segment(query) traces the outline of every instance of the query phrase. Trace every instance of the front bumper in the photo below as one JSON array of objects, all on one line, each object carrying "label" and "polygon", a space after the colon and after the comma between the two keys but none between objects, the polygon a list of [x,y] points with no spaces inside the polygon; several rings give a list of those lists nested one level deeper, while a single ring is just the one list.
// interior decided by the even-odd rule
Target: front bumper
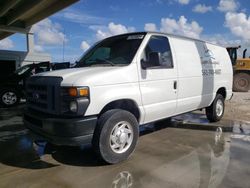
[{"label": "front bumper", "polygon": [[26,110],[24,114],[23,120],[26,127],[31,130],[33,134],[37,135],[37,138],[47,141],[56,145],[66,145],[77,146],[91,143],[97,121],[97,116],[93,116],[77,118],[70,118],[56,117],[51,115],[47,115],[42,113],[33,112]]}]

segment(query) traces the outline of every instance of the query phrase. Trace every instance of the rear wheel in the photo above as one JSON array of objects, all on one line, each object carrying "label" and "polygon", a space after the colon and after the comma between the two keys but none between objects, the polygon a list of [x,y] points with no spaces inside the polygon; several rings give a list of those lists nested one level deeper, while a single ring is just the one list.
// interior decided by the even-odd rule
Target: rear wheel
[{"label": "rear wheel", "polygon": [[250,88],[250,75],[246,73],[238,73],[234,75],[233,88],[234,91],[243,92],[247,92]]},{"label": "rear wheel", "polygon": [[113,164],[120,162],[127,159],[131,155],[135,148],[139,135],[138,123],[134,115],[127,111],[123,110],[119,110],[115,109],[116,110],[110,110],[106,112],[99,118],[97,127],[94,134],[93,141],[93,146],[95,150],[99,155],[102,159],[108,163]]},{"label": "rear wheel", "polygon": [[206,108],[206,113],[207,119],[211,122],[215,122],[220,121],[224,114],[224,110],[225,106],[224,101],[225,100],[223,96],[221,94],[217,94],[213,102],[210,106]]},{"label": "rear wheel", "polygon": [[15,90],[10,89],[2,91],[0,95],[1,101],[0,101],[3,106],[8,107],[13,106],[19,103],[20,99],[20,97],[17,91]]}]

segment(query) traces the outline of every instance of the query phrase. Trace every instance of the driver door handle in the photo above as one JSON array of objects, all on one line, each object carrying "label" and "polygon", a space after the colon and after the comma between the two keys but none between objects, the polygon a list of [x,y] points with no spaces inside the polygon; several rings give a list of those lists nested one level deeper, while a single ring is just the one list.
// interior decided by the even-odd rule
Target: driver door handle
[{"label": "driver door handle", "polygon": [[175,91],[177,88],[177,81],[175,80],[173,84],[173,87]]}]

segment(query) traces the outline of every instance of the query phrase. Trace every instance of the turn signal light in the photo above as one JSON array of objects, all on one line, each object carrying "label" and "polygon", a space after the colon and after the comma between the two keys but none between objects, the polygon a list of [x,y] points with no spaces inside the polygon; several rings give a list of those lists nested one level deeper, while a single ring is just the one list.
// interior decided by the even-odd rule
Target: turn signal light
[{"label": "turn signal light", "polygon": [[79,89],[79,95],[82,96],[88,96],[89,94],[89,90],[86,88],[83,88]]},{"label": "turn signal light", "polygon": [[88,88],[80,88],[72,87],[70,88],[69,88],[68,92],[69,96],[74,97],[80,96],[84,97],[89,96],[89,92]]},{"label": "turn signal light", "polygon": [[69,96],[76,97],[78,92],[77,93],[77,88],[69,88],[68,93],[69,91]]}]

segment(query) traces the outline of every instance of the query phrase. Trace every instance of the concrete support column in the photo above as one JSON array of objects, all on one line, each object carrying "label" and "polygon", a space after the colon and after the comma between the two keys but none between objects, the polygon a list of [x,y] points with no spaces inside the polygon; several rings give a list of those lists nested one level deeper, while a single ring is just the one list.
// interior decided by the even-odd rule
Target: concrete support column
[{"label": "concrete support column", "polygon": [[28,53],[29,52],[33,52],[34,50],[34,33],[28,33],[26,34],[27,48]]}]

